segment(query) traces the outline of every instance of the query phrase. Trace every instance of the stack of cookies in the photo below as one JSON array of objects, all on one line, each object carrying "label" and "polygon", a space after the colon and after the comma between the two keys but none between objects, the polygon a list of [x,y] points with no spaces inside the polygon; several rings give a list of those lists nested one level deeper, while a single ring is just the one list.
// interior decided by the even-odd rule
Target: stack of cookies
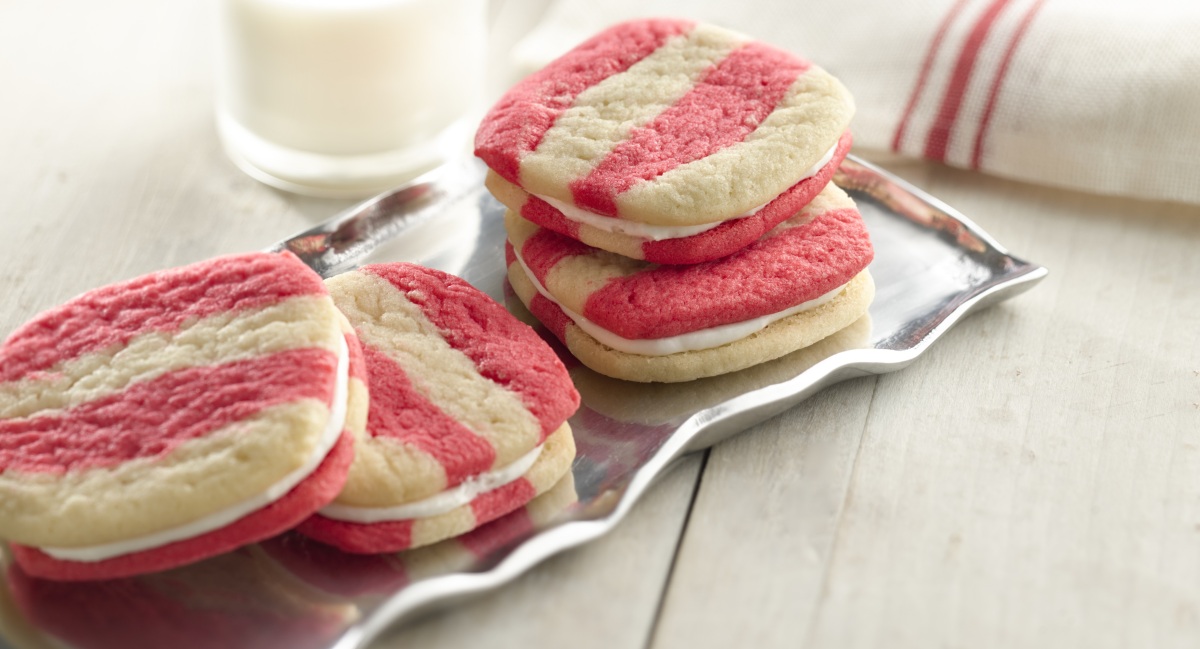
[{"label": "stack of cookies", "polygon": [[843,86],[825,71],[789,53],[717,27],[678,19],[625,22],[596,35],[511,89],[490,111],[476,135],[476,153],[490,168],[486,186],[507,208],[509,282],[522,301],[586,366],[608,376],[642,382],[676,382],[735,371],[803,348],[851,324],[866,312],[875,290],[867,269],[874,252],[854,202],[830,181],[849,148],[853,100]]}]

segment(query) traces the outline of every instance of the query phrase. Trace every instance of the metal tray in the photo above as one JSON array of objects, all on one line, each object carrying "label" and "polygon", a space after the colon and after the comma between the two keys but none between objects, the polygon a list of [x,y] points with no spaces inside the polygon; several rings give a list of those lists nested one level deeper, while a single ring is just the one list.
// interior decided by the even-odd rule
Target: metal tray
[{"label": "metal tray", "polygon": [[[6,549],[0,551],[0,647],[125,647],[276,647],[348,649],[365,646],[384,629],[428,607],[499,587],[549,556],[601,536],[616,525],[669,465],[685,453],[705,448],[788,409],[824,387],[849,378],[898,370],[915,360],[964,315],[1032,288],[1048,271],[1008,254],[998,243],[956,211],[892,175],[852,157],[843,164],[836,180],[858,202],[877,251],[870,268],[878,289],[869,315],[824,341],[780,359],[736,373],[683,384],[627,384],[575,366],[571,371],[584,404],[571,421],[579,451],[570,476],[535,502],[460,539],[390,556],[352,556],[290,534],[181,569],[128,579],[76,584],[31,580],[12,565]],[[502,208],[482,190],[478,163],[464,163],[362,205],[278,246],[293,250],[324,275],[377,260],[412,260],[459,275],[495,298],[505,302]],[[518,301],[506,296],[511,309],[522,311]]]}]

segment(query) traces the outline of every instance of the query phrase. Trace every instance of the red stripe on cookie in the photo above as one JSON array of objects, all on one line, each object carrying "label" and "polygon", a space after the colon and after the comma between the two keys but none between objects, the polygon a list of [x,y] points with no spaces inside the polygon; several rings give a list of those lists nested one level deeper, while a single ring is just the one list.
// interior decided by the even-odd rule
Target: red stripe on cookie
[{"label": "red stripe on cookie", "polygon": [[817,174],[794,185],[751,216],[728,221],[715,228],[694,236],[656,241],[647,241],[642,244],[643,258],[649,262],[661,264],[695,264],[720,258],[738,251],[759,238],[780,223],[793,216],[813,199],[829,182],[851,147],[852,136],[847,131],[840,139],[833,158]]},{"label": "red stripe on cookie", "polygon": [[441,410],[418,391],[401,365],[374,347],[364,342],[362,346],[370,381],[371,398],[367,428],[373,436],[397,439],[416,448],[433,457],[445,469],[448,486],[455,486],[468,477],[490,469],[495,459],[495,450],[487,440],[477,435],[461,423]]},{"label": "red stripe on cookie", "polygon": [[346,552],[360,554],[371,554],[402,551],[412,547],[413,519],[365,524],[336,520],[315,514],[298,525],[296,531]]},{"label": "red stripe on cookie", "polygon": [[519,395],[525,407],[540,423],[542,441],[578,408],[579,397],[560,361],[531,328],[517,320],[500,305],[463,280],[434,270],[403,264],[382,264],[363,267],[362,272],[374,274],[386,280],[405,294],[408,300],[422,311],[450,347],[462,353],[472,361],[481,376]]},{"label": "red stripe on cookie", "polygon": [[519,185],[519,167],[522,156],[535,150],[558,116],[568,109],[582,91],[610,77],[621,73],[659,48],[669,38],[689,31],[695,24],[690,21],[664,19],[623,23],[598,34],[515,86],[492,108],[482,122],[475,139],[475,153],[492,169],[511,182]]},{"label": "red stripe on cookie", "polygon": [[672,336],[775,313],[815,298],[843,284],[868,265],[874,254],[859,212],[853,209],[835,209],[814,216],[809,223],[786,229],[724,259],[687,266],[655,266],[633,275],[614,278],[587,298],[582,315],[607,330],[629,339],[650,339]]},{"label": "red stripe on cookie", "polygon": [[561,237],[552,231],[546,230],[539,230],[527,239],[521,248],[520,257],[535,279],[544,286],[549,272],[557,263],[568,257],[592,254],[594,249],[574,239]]},{"label": "red stripe on cookie", "polygon": [[321,279],[290,253],[279,254],[258,253],[218,258],[180,268],[160,272],[91,291],[42,314],[14,332],[0,349],[0,382],[12,381],[32,372],[49,369],[58,363],[88,352],[124,344],[138,334],[153,331],[174,331],[190,321],[223,312],[240,312],[275,303],[294,296],[327,294]]},{"label": "red stripe on cookie", "polygon": [[251,416],[270,406],[306,399],[317,399],[327,404],[333,399],[338,356],[326,350],[307,348],[213,366],[186,368],[128,387],[124,392],[98,399],[58,413],[0,421],[0,473],[9,470],[56,474],[77,470],[114,466],[136,458],[151,458],[165,455],[181,444]]},{"label": "red stripe on cookie", "polygon": [[529,310],[548,330],[565,343],[566,327],[571,321],[559,306],[539,293],[536,293],[531,301]]},{"label": "red stripe on cookie", "polygon": [[576,239],[580,239],[580,224],[567,218],[556,208],[537,196],[530,195],[521,208],[520,213],[526,219],[534,223]]},{"label": "red stripe on cookie", "polygon": [[522,477],[498,488],[480,495],[471,501],[470,505],[475,517],[476,525],[481,525],[500,517],[525,505],[537,495],[536,488],[526,479]]},{"label": "red stripe on cookie", "polygon": [[96,562],[59,561],[34,548],[12,544],[11,549],[16,560],[30,575],[59,580],[84,580],[107,579],[168,569],[220,554],[286,531],[316,510],[332,501],[343,486],[353,455],[353,439],[351,434],[345,432],[316,470],[280,499],[222,528],[160,547]]},{"label": "red stripe on cookie", "polygon": [[720,150],[743,141],[774,109],[792,84],[811,64],[788,53],[763,44],[752,42],[736,50],[721,61],[690,91],[646,126],[636,129],[586,176],[570,183],[574,204],[597,213],[612,216],[617,216],[616,197],[640,181],[651,180],[680,165],[704,158]]},{"label": "red stripe on cookie", "polygon": [[936,161],[944,162],[952,133],[980,51],[991,27],[1010,0],[993,0],[973,26],[964,43],[944,94],[938,112],[927,136],[924,156]]}]

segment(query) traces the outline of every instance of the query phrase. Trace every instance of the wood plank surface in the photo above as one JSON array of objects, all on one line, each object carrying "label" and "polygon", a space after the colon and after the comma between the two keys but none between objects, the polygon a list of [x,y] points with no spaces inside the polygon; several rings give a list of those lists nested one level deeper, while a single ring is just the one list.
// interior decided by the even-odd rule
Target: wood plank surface
[{"label": "wood plank surface", "polygon": [[[1051,275],[1034,291],[965,320],[918,362],[899,373],[844,383],[687,463],[666,478],[612,535],[547,562],[504,590],[386,634],[375,647],[720,647],[1187,647],[1200,645],[1200,254],[1200,207],[1112,199],[1027,185],[921,163],[900,163],[892,168],[966,213],[1012,250],[1050,268]],[[0,209],[0,332],[7,332],[36,312],[96,285],[222,253],[256,249],[323,219],[347,203],[299,198],[264,187],[239,172],[220,152],[212,119],[210,6],[204,2],[10,2],[0,3]]]}]

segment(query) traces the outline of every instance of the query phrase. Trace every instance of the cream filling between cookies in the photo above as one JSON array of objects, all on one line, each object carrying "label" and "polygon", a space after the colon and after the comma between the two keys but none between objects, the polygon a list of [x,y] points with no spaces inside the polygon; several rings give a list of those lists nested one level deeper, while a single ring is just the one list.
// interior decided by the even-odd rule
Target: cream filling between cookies
[{"label": "cream filling between cookies", "polygon": [[344,339],[339,337],[340,344],[334,395],[327,426],[318,440],[316,449],[306,462],[260,493],[235,505],[179,526],[131,539],[100,545],[70,548],[39,547],[40,551],[56,559],[80,562],[95,562],[160,547],[178,541],[195,537],[226,526],[280,499],[316,470],[343,434],[346,419],[349,369],[349,353]]},{"label": "cream filling between cookies", "polygon": [[834,299],[849,284],[844,284],[822,295],[784,310],[747,320],[694,331],[678,335],[652,339],[630,339],[622,337],[598,325],[563,305],[550,294],[530,270],[518,253],[516,259],[540,295],[554,303],[581,329],[599,342],[615,350],[635,355],[650,356],[664,356],[676,353],[714,348],[745,338],[765,328],[776,321],[822,305]]},{"label": "cream filling between cookies", "polygon": [[319,510],[319,514],[330,519],[363,524],[426,518],[446,513],[469,503],[478,496],[506,485],[525,475],[540,456],[544,445],[539,445],[525,455],[502,468],[471,476],[455,487],[421,500],[392,507],[362,507],[332,504]]},{"label": "cream filling between cookies", "polygon": [[[715,228],[727,222],[749,217],[763,209],[768,203],[756,207],[745,213],[723,221],[692,226],[659,226],[594,214],[565,201],[538,194],[533,194],[562,213],[564,217],[571,221],[587,225],[606,232],[631,236],[652,241],[658,241],[693,236]],[[833,159],[838,146],[836,143],[814,166],[807,170],[797,184],[815,175]]]}]

